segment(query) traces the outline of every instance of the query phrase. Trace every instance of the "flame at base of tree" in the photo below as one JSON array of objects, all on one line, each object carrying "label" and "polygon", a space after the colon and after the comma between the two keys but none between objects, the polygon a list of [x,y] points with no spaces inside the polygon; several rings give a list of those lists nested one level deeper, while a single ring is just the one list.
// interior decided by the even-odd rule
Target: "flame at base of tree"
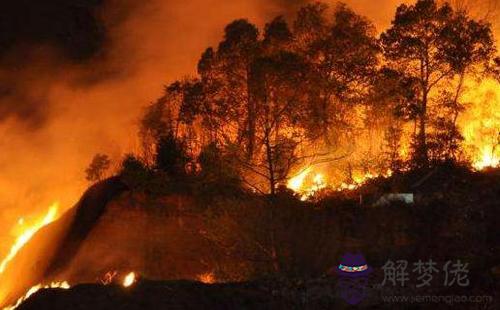
[{"label": "flame at base of tree", "polygon": [[[464,104],[464,110],[459,116],[457,122],[458,129],[463,138],[460,145],[462,153],[458,156],[457,160],[468,162],[473,169],[479,171],[490,167],[495,168],[500,166],[500,83],[491,79],[486,79],[479,82],[469,81],[461,99]],[[354,190],[370,179],[378,177],[387,177],[392,175],[392,171],[382,166],[378,169],[368,169],[369,172],[359,172],[367,169],[355,169],[350,177],[333,177],[337,162],[329,166],[320,166],[307,165],[298,170],[298,174],[292,175],[288,180],[287,187],[300,195],[302,200],[307,200],[320,190],[325,188],[335,190]],[[411,161],[411,148],[412,126],[405,126],[403,130],[399,148],[397,151],[402,161]],[[363,151],[359,151],[352,154],[346,161],[374,162],[374,154],[362,155]],[[370,136],[368,140],[361,138],[356,143],[356,149],[360,150],[374,140],[378,143],[385,143],[378,140],[374,136]],[[360,119],[364,117],[361,112]]]},{"label": "flame at base of tree", "polygon": [[372,173],[356,174],[352,176],[350,181],[336,182],[327,182],[327,178],[323,172],[315,171],[314,167],[310,166],[305,169],[297,175],[289,179],[287,183],[287,187],[300,195],[300,199],[304,201],[312,197],[318,192],[324,189],[329,189],[334,191],[353,190],[364,184],[369,180],[379,177],[388,177],[392,175],[392,171],[388,170],[382,173]]}]

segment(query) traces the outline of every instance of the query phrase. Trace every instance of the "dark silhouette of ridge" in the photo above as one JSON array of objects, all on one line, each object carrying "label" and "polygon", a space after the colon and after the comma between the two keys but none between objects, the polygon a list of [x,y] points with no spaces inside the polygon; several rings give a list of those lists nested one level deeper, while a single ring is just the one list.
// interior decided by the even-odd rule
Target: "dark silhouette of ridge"
[{"label": "dark silhouette of ridge", "polygon": [[112,177],[96,184],[87,190],[76,206],[75,214],[69,229],[54,253],[54,255],[44,274],[44,278],[49,278],[68,265],[68,264],[78,251],[83,242],[106,210],[106,205],[115,197],[129,188],[121,181],[119,177]]}]

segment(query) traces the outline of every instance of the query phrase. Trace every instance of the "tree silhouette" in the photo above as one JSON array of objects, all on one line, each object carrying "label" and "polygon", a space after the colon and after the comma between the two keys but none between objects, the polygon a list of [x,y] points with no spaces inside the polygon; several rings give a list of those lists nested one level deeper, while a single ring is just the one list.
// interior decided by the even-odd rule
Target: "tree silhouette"
[{"label": "tree silhouette", "polygon": [[183,177],[186,173],[186,165],[189,160],[189,158],[185,151],[185,146],[182,142],[178,140],[171,134],[164,136],[160,137],[156,147],[155,167],[160,170],[164,172],[171,177]]},{"label": "tree silhouette", "polygon": [[94,182],[101,181],[103,178],[105,174],[110,167],[111,162],[109,158],[106,154],[102,154],[98,153],[93,158],[89,166],[85,171],[86,175],[86,179],[90,182]]}]

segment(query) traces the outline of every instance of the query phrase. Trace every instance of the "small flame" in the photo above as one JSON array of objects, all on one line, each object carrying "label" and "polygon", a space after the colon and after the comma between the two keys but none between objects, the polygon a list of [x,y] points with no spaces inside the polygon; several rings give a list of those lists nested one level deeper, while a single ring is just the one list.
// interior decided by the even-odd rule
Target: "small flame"
[{"label": "small flame", "polygon": [[197,277],[200,282],[207,284],[211,284],[215,283],[215,276],[212,272],[209,272],[201,274]]},{"label": "small flame", "polygon": [[[13,259],[20,250],[35,234],[38,230],[54,221],[56,218],[59,205],[57,201],[50,206],[50,207],[46,215],[41,220],[25,230],[20,236],[18,236],[13,245],[10,249],[6,257],[1,261],[0,266],[0,275],[4,272],[8,263]],[[18,224],[23,225],[25,220],[22,217],[18,222]]]},{"label": "small flame", "polygon": [[38,284],[32,287],[26,292],[24,296],[20,297],[14,305],[8,306],[6,307],[2,309],[4,310],[13,310],[17,308],[20,304],[26,300],[31,296],[41,289],[54,288],[69,289],[70,285],[65,281],[61,281],[63,282],[53,282],[47,285],[43,286],[42,284]]},{"label": "small flame", "polygon": [[130,273],[126,275],[123,281],[123,286],[125,287],[129,287],[133,284],[134,284],[136,280],[136,276],[134,272],[130,272]]},{"label": "small flame", "polygon": [[117,276],[118,272],[116,271],[108,271],[102,278],[98,279],[103,285],[108,285],[112,283],[113,283],[114,278]]}]

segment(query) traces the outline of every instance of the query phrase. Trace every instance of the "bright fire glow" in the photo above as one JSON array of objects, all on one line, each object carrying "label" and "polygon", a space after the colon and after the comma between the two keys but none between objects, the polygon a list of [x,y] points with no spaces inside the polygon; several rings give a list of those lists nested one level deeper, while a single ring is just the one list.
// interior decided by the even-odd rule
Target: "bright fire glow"
[{"label": "bright fire glow", "polygon": [[213,273],[212,272],[209,272],[201,274],[197,277],[199,281],[206,284],[210,284],[215,283],[215,277]]},{"label": "bright fire glow", "polygon": [[289,180],[286,186],[296,192],[299,192],[303,186],[304,181],[306,177],[311,171],[311,167],[308,167],[305,169],[297,175],[289,179]]},{"label": "bright fire glow", "polygon": [[470,85],[468,90],[464,95],[463,101],[467,103],[466,111],[460,116],[459,123],[464,140],[465,151],[471,159],[475,169],[481,170],[487,167],[498,167],[500,159],[500,83],[490,79],[486,79],[475,85]]},{"label": "bright fire glow", "polygon": [[482,155],[479,160],[475,161],[473,165],[475,169],[480,170],[481,170],[488,167],[498,167],[499,165],[499,158],[497,153],[493,147],[486,147],[482,149]]},{"label": "bright fire glow", "polygon": [[305,169],[298,175],[290,179],[287,184],[287,187],[300,195],[301,200],[305,201],[321,190],[327,188],[338,191],[349,190],[353,190],[359,187],[371,179],[379,177],[388,177],[392,175],[392,171],[389,170],[384,173],[374,173],[356,174],[352,176],[352,182],[342,182],[339,184],[328,184],[324,173],[314,171],[313,167],[309,167]]},{"label": "bright fire glow", "polygon": [[47,285],[42,286],[42,284],[39,284],[32,287],[26,292],[24,296],[20,297],[14,305],[5,307],[3,310],[13,310],[17,308],[18,306],[32,295],[41,289],[48,288],[56,288],[69,289],[70,285],[65,281],[61,282],[53,282]]},{"label": "bright fire glow", "polygon": [[136,280],[136,276],[134,272],[130,272],[130,273],[126,275],[123,281],[123,286],[125,287],[129,287],[133,284],[134,284]]},{"label": "bright fire glow", "polygon": [[315,173],[311,167],[307,167],[297,175],[289,179],[286,186],[296,192],[301,194],[301,200],[305,200],[313,194],[318,191],[328,186],[325,180],[325,176],[321,173]]},{"label": "bright fire glow", "polygon": [[[0,266],[0,275],[4,272],[8,263],[14,258],[19,251],[35,234],[39,230],[43,227],[54,221],[56,218],[59,205],[57,201],[50,206],[48,211],[44,217],[33,225],[29,227],[25,230],[19,235],[10,249],[6,257],[1,261]],[[24,224],[24,220],[22,217],[18,222],[20,225]]]},{"label": "bright fire glow", "polygon": [[[465,110],[459,114],[457,125],[464,139],[462,145],[465,157],[461,159],[469,160],[474,170],[482,170],[489,167],[500,167],[500,82],[490,79],[485,79],[480,82],[468,81],[460,101],[464,104]],[[312,166],[305,166],[298,169],[299,173],[288,180],[287,187],[300,195],[302,200],[307,200],[320,190],[326,188],[339,191],[356,189],[371,179],[381,176],[387,177],[391,175],[391,171],[384,172],[373,172],[365,173],[353,172],[349,180],[339,180],[323,168]],[[411,128],[406,128],[401,143],[399,152],[402,159],[407,161],[410,153],[410,142]],[[359,155],[354,155],[353,160],[360,160]]]}]

